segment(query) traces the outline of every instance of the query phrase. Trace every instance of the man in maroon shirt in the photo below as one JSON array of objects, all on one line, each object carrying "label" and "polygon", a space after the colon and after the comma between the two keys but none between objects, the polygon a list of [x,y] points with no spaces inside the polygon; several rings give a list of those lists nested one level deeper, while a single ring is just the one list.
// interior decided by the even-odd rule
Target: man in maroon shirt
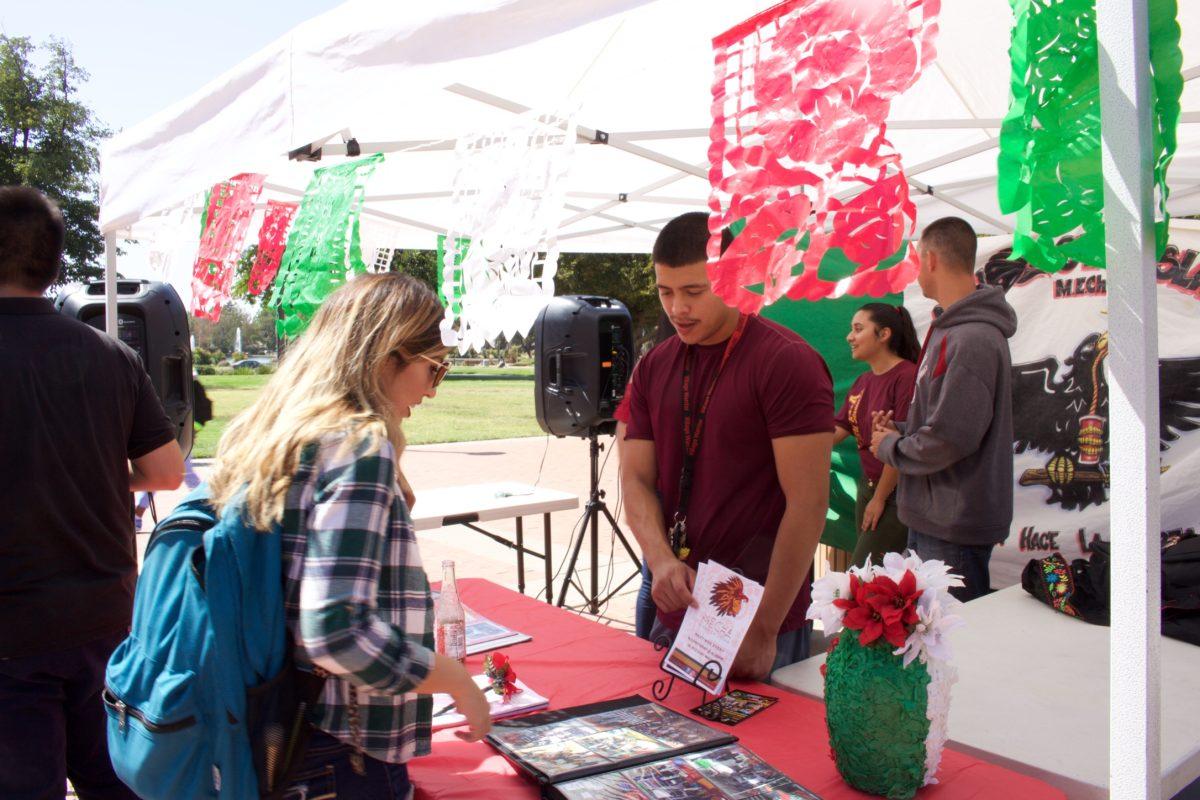
[{"label": "man in maroon shirt", "polygon": [[[805,613],[809,600],[809,571],[826,516],[834,413],[831,375],[821,357],[796,333],[756,316],[743,316],[712,292],[706,268],[707,214],[696,212],[677,217],[661,230],[653,254],[659,296],[677,334],[658,345],[638,363],[629,391],[628,420],[622,445],[622,483],[628,521],[653,576],[652,596],[658,609],[657,629],[677,630],[687,606],[697,604],[692,594],[697,563],[710,559],[765,585],[763,600],[733,666],[733,676],[765,678],[772,669],[807,656]],[[686,506],[686,534],[682,542],[671,542],[669,533],[679,513],[685,453],[685,417],[694,454]]]}]

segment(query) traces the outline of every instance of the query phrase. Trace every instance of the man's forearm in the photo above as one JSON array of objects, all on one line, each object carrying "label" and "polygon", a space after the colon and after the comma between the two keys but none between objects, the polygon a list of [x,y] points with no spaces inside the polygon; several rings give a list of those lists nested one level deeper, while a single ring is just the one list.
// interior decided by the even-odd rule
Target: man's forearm
[{"label": "man's forearm", "polygon": [[789,501],[777,532],[762,601],[754,622],[756,626],[773,633],[777,632],[790,610],[811,567],[816,548],[823,530],[827,502],[811,501]]},{"label": "man's forearm", "polygon": [[652,572],[655,564],[663,560],[675,558],[667,542],[665,522],[661,504],[654,489],[635,479],[622,480],[626,520],[640,546],[644,558]]}]

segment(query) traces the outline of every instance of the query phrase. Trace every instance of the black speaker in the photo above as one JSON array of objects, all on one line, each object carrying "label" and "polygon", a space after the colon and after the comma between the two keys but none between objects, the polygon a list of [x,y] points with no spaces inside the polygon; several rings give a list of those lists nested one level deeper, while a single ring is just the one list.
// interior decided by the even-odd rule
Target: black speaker
[{"label": "black speaker", "polygon": [[[191,451],[194,431],[193,420],[192,357],[187,311],[175,290],[169,284],[142,280],[118,280],[117,285],[118,313],[118,337],[139,355],[168,417],[176,427],[178,444],[186,457]],[[101,330],[105,329],[105,286],[103,281],[92,281],[71,292],[59,295],[54,304],[60,312]]]},{"label": "black speaker", "polygon": [[632,321],[628,309],[618,300],[595,296],[569,295],[554,298],[540,313],[534,326],[535,350],[536,418],[543,430],[556,436],[586,436],[593,427],[609,431],[615,426],[613,415],[624,394],[633,361]]}]

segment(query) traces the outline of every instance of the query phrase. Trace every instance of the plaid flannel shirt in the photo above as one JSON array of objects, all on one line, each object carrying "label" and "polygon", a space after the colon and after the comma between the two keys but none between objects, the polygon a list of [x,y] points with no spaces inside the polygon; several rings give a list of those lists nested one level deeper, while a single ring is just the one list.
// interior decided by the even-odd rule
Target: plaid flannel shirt
[{"label": "plaid flannel shirt", "polygon": [[431,596],[410,517],[396,480],[395,449],[388,440],[371,439],[349,449],[344,432],[306,447],[286,498],[283,531],[285,602],[288,625],[295,638],[297,662],[302,666],[317,665],[332,673],[311,719],[319,728],[353,745],[349,715],[351,692],[357,693],[363,753],[395,764],[429,752],[432,697],[411,692],[433,668],[433,621]]}]

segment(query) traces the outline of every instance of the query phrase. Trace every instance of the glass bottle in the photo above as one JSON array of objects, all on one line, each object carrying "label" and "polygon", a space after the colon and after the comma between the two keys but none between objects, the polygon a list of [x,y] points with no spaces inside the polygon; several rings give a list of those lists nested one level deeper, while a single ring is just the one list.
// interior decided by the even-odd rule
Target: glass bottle
[{"label": "glass bottle", "polygon": [[437,653],[464,662],[466,657],[465,612],[458,593],[455,576],[455,565],[453,560],[442,561],[443,575],[439,597],[435,610],[435,648]]}]

